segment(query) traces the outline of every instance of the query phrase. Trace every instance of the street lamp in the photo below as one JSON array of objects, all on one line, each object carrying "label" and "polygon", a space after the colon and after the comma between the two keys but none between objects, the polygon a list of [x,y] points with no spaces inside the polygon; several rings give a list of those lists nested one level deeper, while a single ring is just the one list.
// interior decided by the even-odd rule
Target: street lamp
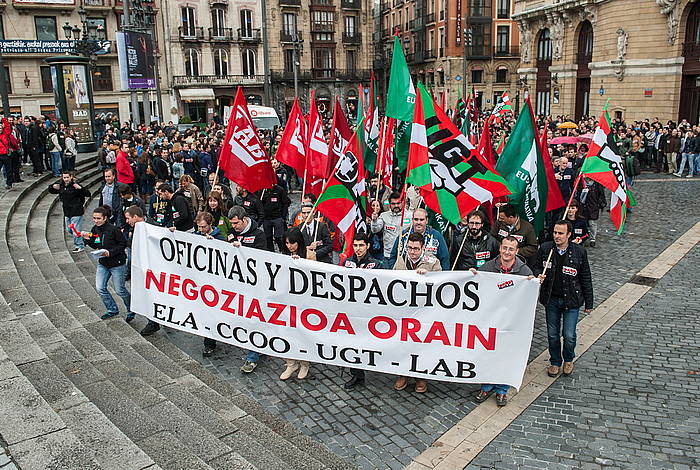
[{"label": "street lamp", "polygon": [[302,53],[304,40],[298,36],[296,32],[292,35],[293,51],[293,73],[294,83],[295,97],[298,97],[298,68],[300,64],[299,56]]}]

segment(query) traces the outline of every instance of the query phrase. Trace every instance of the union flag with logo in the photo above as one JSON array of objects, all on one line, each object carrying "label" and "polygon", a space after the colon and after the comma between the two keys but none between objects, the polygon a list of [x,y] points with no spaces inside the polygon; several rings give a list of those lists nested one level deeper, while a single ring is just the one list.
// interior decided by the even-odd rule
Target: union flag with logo
[{"label": "union flag with logo", "polygon": [[261,189],[271,188],[276,182],[276,176],[262,142],[252,121],[242,89],[238,87],[228,124],[225,138],[223,142],[219,162],[219,166],[227,178],[250,192],[255,192]]}]

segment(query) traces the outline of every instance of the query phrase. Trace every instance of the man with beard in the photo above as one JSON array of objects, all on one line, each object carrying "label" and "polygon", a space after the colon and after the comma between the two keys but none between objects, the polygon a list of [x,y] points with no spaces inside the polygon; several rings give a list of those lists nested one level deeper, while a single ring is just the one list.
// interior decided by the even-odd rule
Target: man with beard
[{"label": "man with beard", "polygon": [[498,255],[499,249],[499,243],[492,235],[484,230],[484,216],[481,211],[475,210],[467,215],[464,219],[467,223],[466,228],[459,233],[455,229],[451,251],[451,261],[456,270],[467,270],[473,268],[479,268],[487,262],[493,259]]}]

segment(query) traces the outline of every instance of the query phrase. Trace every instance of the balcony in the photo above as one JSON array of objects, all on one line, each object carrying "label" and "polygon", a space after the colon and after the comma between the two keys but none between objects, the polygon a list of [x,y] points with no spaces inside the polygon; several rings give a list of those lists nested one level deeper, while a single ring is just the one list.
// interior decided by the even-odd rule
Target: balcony
[{"label": "balcony", "polygon": [[293,43],[296,39],[300,39],[300,33],[297,31],[293,31],[281,30],[280,33],[280,42],[287,43]]},{"label": "balcony", "polygon": [[282,6],[301,6],[301,0],[279,0],[279,5]]},{"label": "balcony", "polygon": [[433,49],[429,49],[424,51],[424,56],[425,60],[429,60],[437,58],[436,57],[436,51]]},{"label": "balcony", "polygon": [[204,41],[204,27],[186,26],[179,26],[178,29],[178,34],[180,41]]},{"label": "balcony", "polygon": [[314,32],[334,32],[335,28],[333,22],[326,22],[322,23],[312,23],[311,26],[311,31]]},{"label": "balcony", "polygon": [[229,42],[233,40],[232,28],[225,28],[218,27],[214,28],[208,28],[209,40],[213,42]]},{"label": "balcony", "polygon": [[519,57],[520,55],[519,46],[505,45],[507,46],[494,46],[494,57]]},{"label": "balcony", "polygon": [[249,76],[243,75],[201,75],[195,76],[187,75],[185,76],[173,76],[172,83],[174,87],[203,87],[210,86],[241,86],[262,85],[264,81],[264,75],[258,75]]},{"label": "balcony", "polygon": [[341,0],[341,8],[344,9],[360,9],[361,7],[360,0]]},{"label": "balcony", "polygon": [[486,45],[473,45],[471,46],[467,46],[467,59],[486,59],[490,58],[491,48]]},{"label": "balcony", "polygon": [[244,43],[261,43],[261,30],[258,28],[253,29],[247,28],[238,28],[237,33],[238,41]]},{"label": "balcony", "polygon": [[[289,70],[271,70],[271,77],[272,81],[278,82],[283,81],[293,81],[294,77],[294,72]],[[302,70],[298,69],[297,72],[297,79],[300,81],[307,81],[311,79],[311,72],[308,70]]]},{"label": "balcony", "polygon": [[340,69],[342,70],[337,70],[335,75],[338,80],[345,81],[359,82],[366,81],[370,79],[370,72],[367,70],[360,70],[354,69],[350,70],[344,69],[346,70]]},{"label": "balcony", "polygon": [[345,44],[351,44],[356,45],[361,44],[362,40],[360,32],[343,32],[342,38],[342,42]]},{"label": "balcony", "polygon": [[425,16],[425,20],[426,24],[436,23],[435,22],[435,13],[433,12],[434,13],[429,13]]},{"label": "balcony", "polygon": [[418,30],[422,30],[425,26],[425,21],[423,16],[422,16],[415,18],[413,21],[413,26],[410,28],[415,31]]},{"label": "balcony", "polygon": [[312,68],[312,79],[317,80],[334,80],[336,75],[336,69],[334,68],[323,69],[319,68]]}]

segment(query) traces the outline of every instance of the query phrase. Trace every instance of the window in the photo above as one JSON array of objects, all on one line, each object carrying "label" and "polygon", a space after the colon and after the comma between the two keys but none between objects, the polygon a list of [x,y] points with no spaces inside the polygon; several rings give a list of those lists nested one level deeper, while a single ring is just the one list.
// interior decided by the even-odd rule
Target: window
[{"label": "window", "polygon": [[181,17],[182,27],[182,31],[184,36],[196,36],[196,32],[195,9],[192,7],[182,7],[181,9],[182,19]]},{"label": "window", "polygon": [[106,38],[107,29],[106,18],[102,17],[88,17],[87,20],[88,26],[94,25],[96,28],[97,36],[100,37]]},{"label": "window", "polygon": [[472,70],[471,73],[471,83],[483,83],[483,70]]},{"label": "window", "polygon": [[316,42],[333,42],[333,33],[312,33],[312,40]]},{"label": "window", "polygon": [[53,93],[53,85],[51,73],[51,66],[40,66],[40,72],[42,91],[44,93]]},{"label": "window", "polygon": [[220,76],[224,76],[228,75],[228,55],[226,51],[221,49],[217,49],[213,51],[214,71],[215,75]]},{"label": "window", "polygon": [[549,29],[545,29],[541,31],[538,43],[537,56],[537,60],[547,61],[552,59],[552,48]]},{"label": "window", "polygon": [[477,56],[483,56],[487,54],[486,47],[488,47],[488,42],[484,24],[472,24],[472,55]]},{"label": "window", "polygon": [[9,67],[5,65],[4,70],[5,80],[8,94],[12,94],[12,84],[10,78],[10,74]]},{"label": "window", "polygon": [[496,70],[496,74],[495,81],[497,83],[507,83],[508,71],[506,68],[500,68]]},{"label": "window", "polygon": [[37,16],[35,19],[35,25],[37,40],[58,40],[57,36],[56,17],[41,17]]},{"label": "window", "polygon": [[224,37],[225,19],[225,11],[220,8],[216,8],[211,10],[212,24],[212,34],[216,37]]},{"label": "window", "polygon": [[509,26],[497,26],[496,49],[497,54],[507,54],[509,51]]},{"label": "window", "polygon": [[283,32],[288,35],[293,35],[297,33],[297,18],[296,14],[292,13],[283,13]]},{"label": "window", "polygon": [[356,25],[356,17],[354,16],[345,16],[345,32],[347,36],[355,36],[357,30]]},{"label": "window", "polygon": [[470,0],[470,11],[469,16],[481,17],[485,15],[485,0]]},{"label": "window", "polygon": [[312,51],[313,65],[314,72],[317,78],[331,78],[335,67],[334,63],[335,49],[331,48],[317,48]]},{"label": "window", "polygon": [[511,0],[498,0],[497,11],[497,18],[502,19],[509,18],[510,14]]},{"label": "window", "polygon": [[253,37],[253,14],[252,10],[244,9],[240,11],[240,19],[241,37],[249,38]]},{"label": "window", "polygon": [[184,51],[184,57],[185,75],[191,76],[195,76],[199,75],[199,67],[198,52],[193,49],[188,49]]},{"label": "window", "polygon": [[312,20],[314,28],[324,30],[333,31],[334,27],[334,12],[330,11],[312,11]]},{"label": "window", "polygon": [[439,32],[438,41],[439,47],[438,56],[443,58],[444,54],[444,49],[445,29],[440,27]]},{"label": "window", "polygon": [[255,52],[249,49],[245,49],[242,53],[242,72],[244,76],[249,77],[256,75],[256,61]]},{"label": "window", "polygon": [[294,69],[294,61],[295,63],[294,50],[292,49],[285,49],[284,52],[284,71],[289,73],[293,73]]},{"label": "window", "polygon": [[94,68],[93,81],[93,91],[113,91],[113,87],[111,66],[97,66]]},{"label": "window", "polygon": [[354,71],[356,70],[357,62],[357,51],[353,50],[347,50],[346,53],[346,69],[350,72]]}]

